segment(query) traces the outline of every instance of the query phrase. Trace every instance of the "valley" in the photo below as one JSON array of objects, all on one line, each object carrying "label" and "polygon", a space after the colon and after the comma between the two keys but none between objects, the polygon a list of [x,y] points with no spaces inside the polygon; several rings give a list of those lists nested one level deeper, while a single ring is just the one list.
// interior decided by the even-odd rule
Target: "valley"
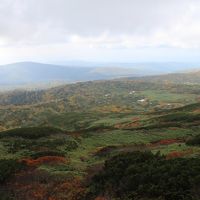
[{"label": "valley", "polygon": [[[3,199],[63,200],[68,199],[89,199],[93,200],[122,199],[128,198],[128,193],[121,192],[122,198],[118,197],[117,188],[112,188],[112,194],[108,195],[107,186],[103,185],[97,185],[101,182],[95,182],[97,176],[105,170],[104,162],[121,155],[130,156],[137,152],[141,152],[141,156],[145,156],[146,152],[151,152],[150,159],[154,159],[154,155],[158,155],[170,162],[177,159],[187,160],[200,158],[200,149],[199,139],[200,131],[200,90],[198,84],[184,84],[156,82],[144,80],[117,79],[104,81],[85,82],[60,86],[46,90],[30,91],[17,90],[12,92],[4,92],[0,97],[0,167],[1,195]],[[178,198],[178,194],[173,193],[168,187],[163,185],[163,195],[159,196],[157,188],[153,195],[141,196],[139,190],[129,199],[166,199],[165,194],[169,189],[169,198]],[[188,199],[187,194],[199,196],[190,187],[188,192],[183,199]],[[113,187],[112,180],[108,180],[111,188]]]},{"label": "valley", "polygon": [[0,200],[200,200],[200,12],[200,0],[175,0],[171,1],[151,0],[53,0],[0,0]]}]

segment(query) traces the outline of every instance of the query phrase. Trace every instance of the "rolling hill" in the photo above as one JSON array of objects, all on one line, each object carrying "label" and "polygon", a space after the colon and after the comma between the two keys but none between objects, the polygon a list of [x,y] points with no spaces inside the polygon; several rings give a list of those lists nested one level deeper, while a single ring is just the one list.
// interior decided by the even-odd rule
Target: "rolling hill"
[{"label": "rolling hill", "polygon": [[[200,117],[200,106],[199,99],[200,89],[199,85],[169,83],[157,81],[117,79],[118,80],[90,81],[64,85],[45,90],[28,91],[16,90],[0,94],[0,182],[1,186],[0,193],[2,199],[10,199],[23,200],[30,199],[34,200],[53,199],[101,200],[114,199],[137,199],[143,200],[148,199],[156,200],[173,199],[179,199],[180,195],[185,199],[199,199],[200,194],[195,192],[198,188],[199,178],[200,149],[199,145]],[[119,188],[120,184],[124,186]]]},{"label": "rolling hill", "polygon": [[130,79],[139,80],[150,82],[155,82],[153,83],[160,82],[170,83],[181,84],[199,84],[200,82],[200,70],[196,70],[192,71],[183,73],[176,73],[160,75],[155,76],[137,77],[130,78]]},{"label": "rolling hill", "polygon": [[1,78],[0,83],[3,87],[3,85],[9,86],[9,85],[13,86],[17,86],[21,85],[30,84],[49,83],[54,81],[69,82],[87,81],[92,80],[96,80],[113,78],[127,76],[137,76],[140,70],[133,68],[107,67],[95,67],[63,66],[49,64],[46,64],[30,62],[19,62],[21,63],[16,63],[5,65],[0,66],[0,76]]},{"label": "rolling hill", "polygon": [[119,78],[128,77],[134,77],[132,79],[137,79],[145,81],[157,82],[162,81],[162,82],[167,81],[175,83],[199,83],[200,78],[200,72],[179,73],[163,75],[158,75],[168,73],[179,71],[180,67],[185,64],[177,63],[131,63],[133,64],[121,63],[101,63],[79,64],[81,65],[70,63],[66,64],[66,66],[61,65],[49,64],[45,64],[33,62],[19,62],[0,66],[0,90],[9,90],[18,88],[25,89],[38,89],[47,88],[68,83],[80,82],[81,81],[103,80]]},{"label": "rolling hill", "polygon": [[133,113],[154,111],[167,110],[189,104],[199,102],[199,96],[200,92],[199,85],[183,85],[149,82],[134,80],[123,80],[104,81],[93,81],[76,83],[72,84],[64,85],[46,90],[31,91],[17,90],[0,94],[0,129],[2,130],[22,126],[22,127],[42,125],[54,125],[57,127],[74,129],[76,127],[82,128],[84,124],[78,124],[76,118],[83,118],[89,122],[107,113]]},{"label": "rolling hill", "polygon": [[[55,115],[53,117],[59,124],[60,128],[64,123],[69,131],[48,126],[30,127],[13,129],[0,132],[0,180],[1,188],[0,192],[2,199],[12,199],[13,194],[16,200],[22,200],[31,199],[35,200],[44,199],[56,199],[61,200],[65,199],[90,200],[98,199],[107,200],[108,198],[116,199],[120,196],[125,200],[127,196],[140,197],[141,200],[150,199],[146,197],[152,197],[152,184],[153,186],[153,196],[152,200],[164,199],[180,199],[180,194],[183,199],[199,199],[199,195],[194,188],[198,188],[199,178],[200,151],[199,142],[199,118],[199,109],[200,103],[161,112],[143,113],[108,113],[104,114],[95,112],[90,114],[86,113],[69,113],[63,116]],[[74,126],[74,130],[69,132],[70,126]],[[120,184],[124,186],[118,190]],[[55,126],[55,122],[50,124]]]}]

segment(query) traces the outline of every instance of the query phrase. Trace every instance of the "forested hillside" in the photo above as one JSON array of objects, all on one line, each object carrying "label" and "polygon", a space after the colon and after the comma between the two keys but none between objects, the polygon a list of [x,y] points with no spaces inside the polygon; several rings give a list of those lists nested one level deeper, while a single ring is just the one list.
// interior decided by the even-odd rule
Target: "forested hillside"
[{"label": "forested hillside", "polygon": [[133,81],[115,80],[113,81],[103,81],[79,83],[61,86],[47,90],[33,91],[17,91],[2,93],[0,97],[0,121],[2,130],[9,128],[21,126],[25,126],[50,125],[48,124],[58,125],[65,129],[68,128],[66,117],[70,119],[72,116],[83,115],[80,113],[90,113],[85,115],[92,116],[94,112],[97,115],[105,113],[132,113],[156,111],[166,109],[170,109],[197,102],[199,101],[200,89],[198,85],[185,85],[161,83],[151,83],[140,81]]},{"label": "forested hillside", "polygon": [[1,186],[0,193],[2,200],[45,200],[63,200],[67,199],[72,200],[122,200],[127,199],[150,200],[194,200],[199,199],[199,168],[200,148],[199,144],[200,126],[200,104],[199,99],[200,89],[199,85],[180,84],[149,82],[138,80],[125,80],[121,80],[86,82],[66,85],[46,90],[34,91],[17,91],[1,93],[0,100],[0,181]]},{"label": "forested hillside", "polygon": [[193,72],[183,73],[177,73],[164,75],[154,76],[148,76],[144,77],[134,78],[133,79],[141,80],[151,82],[161,82],[168,83],[185,84],[200,84],[200,70],[197,70]]}]

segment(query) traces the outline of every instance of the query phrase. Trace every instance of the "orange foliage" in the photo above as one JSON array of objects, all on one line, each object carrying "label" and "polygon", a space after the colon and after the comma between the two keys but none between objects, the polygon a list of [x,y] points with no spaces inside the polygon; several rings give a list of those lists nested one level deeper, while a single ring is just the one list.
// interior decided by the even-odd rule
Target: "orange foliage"
[{"label": "orange foliage", "polygon": [[45,157],[41,157],[36,159],[22,159],[21,161],[25,163],[27,165],[31,167],[36,166],[43,164],[52,164],[65,163],[67,162],[65,158],[64,157],[56,156],[43,156]]},{"label": "orange foliage", "polygon": [[176,158],[183,157],[192,153],[193,153],[193,150],[191,149],[190,149],[183,151],[178,151],[180,152],[176,151],[170,152],[171,153],[167,154],[166,159],[171,159]]},{"label": "orange foliage", "polygon": [[37,170],[32,168],[28,170],[20,172],[21,173],[16,174],[15,179],[11,180],[9,184],[15,194],[16,199],[25,200],[80,200],[84,199],[86,193],[86,189],[82,184],[81,180],[77,178],[73,178],[64,180],[57,177],[59,179],[52,179],[52,177],[47,173],[43,171]]},{"label": "orange foliage", "polygon": [[167,139],[165,140],[160,140],[159,143],[161,145],[167,145],[179,142],[181,141],[177,139]]},{"label": "orange foliage", "polygon": [[[86,189],[83,187],[81,181],[77,178],[75,178],[69,181],[67,181],[59,185],[55,188],[55,194],[61,194],[66,197],[63,199],[76,200],[82,200],[86,193]],[[59,197],[58,199],[60,200]]]}]

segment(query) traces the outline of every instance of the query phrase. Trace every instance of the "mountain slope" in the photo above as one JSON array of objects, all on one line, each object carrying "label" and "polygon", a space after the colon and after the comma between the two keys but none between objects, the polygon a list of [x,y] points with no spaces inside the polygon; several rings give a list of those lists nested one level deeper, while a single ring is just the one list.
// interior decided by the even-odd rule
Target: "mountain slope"
[{"label": "mountain slope", "polygon": [[22,62],[6,65],[0,66],[0,78],[1,76],[0,83],[2,85],[18,85],[23,84],[38,83],[42,82],[42,83],[54,81],[64,81],[71,82],[91,80],[96,80],[112,78],[120,77],[125,76],[136,76],[139,72],[132,68],[127,68],[107,67],[109,68],[101,67],[93,67],[63,66],[49,64],[45,64],[30,62]]},{"label": "mountain slope", "polygon": [[160,75],[153,76],[139,77],[135,77],[129,79],[134,79],[151,82],[163,82],[168,83],[185,84],[200,84],[200,70],[196,70],[196,71],[185,73],[176,73]]},{"label": "mountain slope", "polygon": [[[96,115],[110,113],[134,113],[152,111],[160,111],[167,110],[189,104],[199,102],[199,98],[200,90],[199,85],[191,85],[163,84],[158,84],[139,81],[127,80],[114,80],[110,81],[91,81],[65,85],[46,90],[34,91],[16,91],[4,93],[0,93],[0,130],[9,129],[14,127],[25,126],[50,125],[54,125],[58,127],[74,129],[72,126],[71,119],[76,127],[84,128],[84,123],[77,124],[76,117],[86,120],[86,124],[93,119],[92,112]],[[78,115],[80,112],[85,114],[81,115]]]}]

